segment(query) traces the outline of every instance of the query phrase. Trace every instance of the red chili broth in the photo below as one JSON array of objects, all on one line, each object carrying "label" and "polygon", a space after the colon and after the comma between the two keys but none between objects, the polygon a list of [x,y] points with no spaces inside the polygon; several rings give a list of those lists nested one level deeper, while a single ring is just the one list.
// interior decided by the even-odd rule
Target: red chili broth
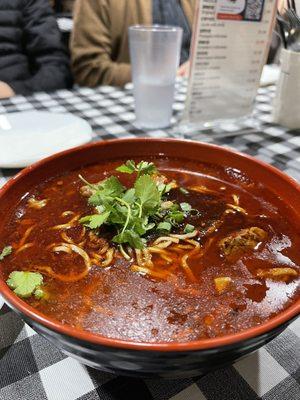
[{"label": "red chili broth", "polygon": [[[180,202],[185,201],[201,211],[201,216],[196,222],[198,229],[202,232],[220,218],[229,203],[233,203],[232,194],[239,196],[240,205],[247,211],[248,215],[237,213],[228,214],[224,224],[209,236],[214,240],[203,257],[191,257],[188,261],[197,282],[191,282],[178,262],[166,263],[157,255],[153,255],[154,269],[159,271],[166,270],[172,272],[172,279],[156,279],[130,270],[131,263],[120,257],[115,259],[112,266],[105,268],[93,266],[87,277],[77,282],[65,283],[44,275],[45,289],[48,298],[38,300],[33,297],[24,300],[44,314],[65,324],[113,338],[149,342],[184,342],[205,338],[211,338],[241,331],[260,324],[289,306],[299,295],[300,236],[299,221],[288,220],[288,207],[265,187],[259,183],[253,182],[239,171],[205,164],[160,158],[153,160],[161,172],[170,179],[175,179],[181,187],[204,186],[215,193],[201,193],[190,191],[188,195],[175,190],[169,194],[169,198]],[[0,248],[10,244],[15,249],[29,226],[34,226],[26,241],[35,244],[19,253],[15,251],[0,263],[6,278],[14,270],[34,271],[34,265],[51,266],[55,272],[62,274],[79,273],[84,267],[82,258],[75,254],[58,253],[46,248],[51,244],[62,242],[61,231],[51,229],[55,225],[65,223],[73,217],[61,217],[62,212],[69,210],[81,216],[91,214],[93,210],[79,191],[82,184],[77,174],[83,175],[89,182],[97,182],[115,174],[126,187],[132,185],[134,177],[119,173],[114,169],[124,161],[117,160],[108,163],[89,166],[54,177],[34,188],[22,199],[14,210],[0,241]],[[254,250],[245,253],[233,261],[229,261],[221,254],[218,242],[228,234],[252,226],[260,227],[267,232],[268,238]],[[291,267],[298,272],[298,277],[284,282],[256,277],[257,270],[275,267]],[[222,276],[231,277],[233,284],[229,291],[222,294],[217,293],[213,279]],[[47,205],[40,209],[29,208],[27,202],[33,195],[37,199],[48,199]],[[80,239],[82,227],[79,223],[73,228],[66,232],[76,244]],[[204,246],[208,239],[205,235],[200,233],[199,243]]]}]

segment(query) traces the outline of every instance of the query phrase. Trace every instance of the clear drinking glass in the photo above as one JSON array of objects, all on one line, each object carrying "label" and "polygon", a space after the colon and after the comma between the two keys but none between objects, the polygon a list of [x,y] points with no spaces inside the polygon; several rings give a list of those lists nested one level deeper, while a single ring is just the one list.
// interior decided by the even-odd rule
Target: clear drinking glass
[{"label": "clear drinking glass", "polygon": [[161,128],[169,126],[172,114],[172,107],[174,99],[175,82],[177,69],[179,65],[181,43],[182,39],[182,29],[178,27],[157,25],[141,26],[143,25],[137,25],[129,27],[129,41],[132,72],[132,77],[134,88],[134,93],[136,120],[138,126],[145,128],[152,129]]}]

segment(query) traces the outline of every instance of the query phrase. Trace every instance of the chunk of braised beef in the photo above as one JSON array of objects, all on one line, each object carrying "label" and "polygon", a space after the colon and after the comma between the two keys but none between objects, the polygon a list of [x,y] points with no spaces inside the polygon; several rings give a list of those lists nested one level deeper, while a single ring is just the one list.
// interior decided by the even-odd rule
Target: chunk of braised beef
[{"label": "chunk of braised beef", "polygon": [[219,241],[219,247],[222,253],[225,257],[229,258],[233,256],[239,255],[247,251],[252,250],[261,242],[267,239],[268,233],[262,229],[258,227],[251,227],[249,228],[242,229],[231,234]]}]

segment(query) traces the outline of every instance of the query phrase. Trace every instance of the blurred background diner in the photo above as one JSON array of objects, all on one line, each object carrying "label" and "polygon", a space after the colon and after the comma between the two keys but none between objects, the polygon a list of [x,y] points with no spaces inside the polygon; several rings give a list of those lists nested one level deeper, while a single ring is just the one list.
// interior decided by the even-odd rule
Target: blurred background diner
[{"label": "blurred background diner", "polygon": [[[10,97],[16,94],[27,94],[38,91],[51,91],[61,88],[70,88],[73,80],[77,85],[93,87],[101,85],[123,86],[131,80],[131,72],[128,41],[128,27],[132,25],[156,24],[178,26],[183,29],[183,33],[178,74],[187,77],[193,18],[195,14],[196,0],[46,0],[1,0],[0,5],[0,98]],[[279,36],[273,33],[268,62],[278,62]],[[287,5],[285,1],[279,1],[278,10],[283,11]]]},{"label": "blurred background diner", "polygon": [[30,0],[26,1],[18,0],[1,0],[0,7],[0,98],[10,97],[16,94],[21,94],[25,95],[38,91],[52,91],[57,89],[70,87],[72,81],[67,53],[62,45],[60,34],[53,11],[48,0]]}]

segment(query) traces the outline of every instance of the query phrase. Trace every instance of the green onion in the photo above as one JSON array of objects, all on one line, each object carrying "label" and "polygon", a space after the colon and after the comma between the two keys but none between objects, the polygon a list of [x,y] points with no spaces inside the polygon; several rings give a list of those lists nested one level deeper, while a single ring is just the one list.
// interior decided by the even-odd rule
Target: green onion
[{"label": "green onion", "polygon": [[168,222],[162,222],[158,224],[157,228],[158,230],[162,230],[170,232],[172,227],[172,225]]},{"label": "green onion", "polygon": [[179,190],[184,194],[189,194],[189,191],[186,189],[181,187]]},{"label": "green onion", "polygon": [[192,209],[191,205],[189,203],[183,202],[184,203],[180,203],[180,206],[183,211],[188,212]]},{"label": "green onion", "polygon": [[194,226],[190,224],[186,224],[185,228],[184,229],[184,233],[190,233],[194,231],[195,229],[195,227]]}]

